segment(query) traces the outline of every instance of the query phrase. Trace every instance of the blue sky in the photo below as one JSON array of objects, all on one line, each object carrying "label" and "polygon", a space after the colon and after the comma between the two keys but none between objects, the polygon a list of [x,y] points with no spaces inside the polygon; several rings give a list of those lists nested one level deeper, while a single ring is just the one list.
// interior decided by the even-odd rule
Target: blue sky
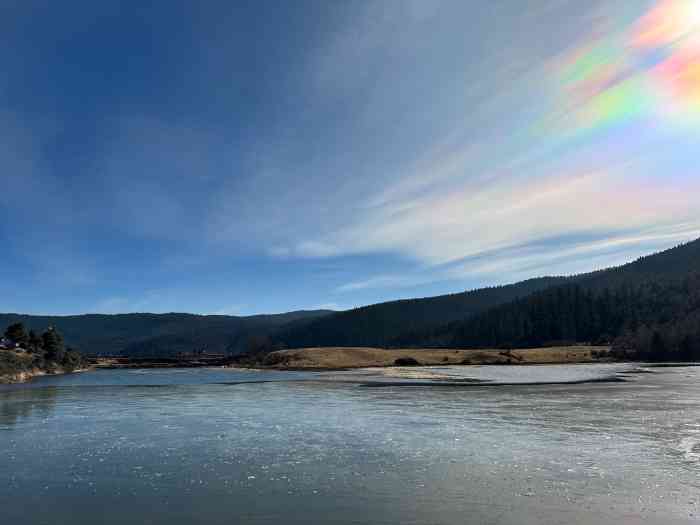
[{"label": "blue sky", "polygon": [[59,314],[136,311],[247,314],[323,307],[346,308],[389,299],[439,294],[542,275],[581,272],[622,262],[700,236],[698,152],[700,148],[700,81],[698,77],[700,10],[695,0],[588,2],[558,0],[479,2],[438,0],[202,2],[37,2],[0,2],[1,61],[0,84],[0,311]]}]

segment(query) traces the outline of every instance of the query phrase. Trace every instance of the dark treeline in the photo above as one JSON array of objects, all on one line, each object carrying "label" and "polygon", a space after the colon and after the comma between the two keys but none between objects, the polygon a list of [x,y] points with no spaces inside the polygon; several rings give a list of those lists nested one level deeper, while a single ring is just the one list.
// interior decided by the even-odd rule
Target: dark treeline
[{"label": "dark treeline", "polygon": [[0,343],[0,373],[9,374],[34,369],[53,371],[57,370],[68,371],[73,371],[83,366],[83,359],[80,353],[70,348],[65,346],[62,335],[51,326],[39,335],[33,330],[27,331],[23,323],[13,323],[7,327]]},{"label": "dark treeline", "polygon": [[397,339],[396,343],[468,348],[498,347],[503,348],[522,348],[573,343],[613,344],[613,350],[621,356],[653,360],[687,360],[700,359],[700,272],[676,280],[650,281],[632,285],[624,284],[617,288],[587,289],[582,284],[570,284],[554,287],[479,314],[465,321],[453,323],[428,333],[407,335]]}]

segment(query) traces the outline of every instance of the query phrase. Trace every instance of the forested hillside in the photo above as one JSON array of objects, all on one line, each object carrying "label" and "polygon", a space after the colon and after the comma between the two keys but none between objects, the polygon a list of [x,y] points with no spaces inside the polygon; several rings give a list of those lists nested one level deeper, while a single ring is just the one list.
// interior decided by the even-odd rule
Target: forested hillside
[{"label": "forested hillside", "polygon": [[62,332],[67,344],[86,354],[145,356],[164,356],[204,349],[210,352],[238,353],[248,351],[249,344],[270,335],[287,323],[308,320],[331,313],[325,310],[292,312],[283,314],[241,317],[218,315],[197,315],[176,313],[166,314],[153,314],[141,313],[110,315],[95,314],[71,316],[40,316],[13,314],[0,314],[0,330],[15,323],[22,323],[29,329],[40,330],[51,325]]},{"label": "forested hillside", "polygon": [[405,333],[392,343],[398,345],[460,347],[464,348],[495,347],[517,348],[576,342],[613,343],[617,352],[628,352],[645,359],[700,359],[700,242],[696,241],[662,253],[642,258],[628,265],[575,278],[567,283],[536,292],[529,296],[499,306],[462,321],[453,322],[433,330]]},{"label": "forested hillside", "polygon": [[[429,346],[464,347],[468,348],[491,347],[518,348],[577,342],[612,343],[624,335],[626,343],[624,347],[641,349],[644,354],[659,353],[664,345],[670,351],[687,353],[693,342],[698,343],[699,325],[695,324],[693,330],[680,330],[681,325],[690,325],[700,312],[700,275],[695,274],[681,281],[649,282],[630,287],[626,285],[615,289],[604,288],[602,292],[586,289],[577,283],[552,288],[477,315],[465,321],[451,324],[424,337],[418,344]],[[404,340],[397,340],[397,344],[417,343],[408,337]],[[652,346],[652,337],[657,339]]]},{"label": "forested hillside", "polygon": [[[611,340],[636,327],[635,318],[643,327],[657,322],[642,314],[646,308],[653,308],[657,300],[664,303],[667,315],[675,318],[684,299],[674,291],[679,279],[683,279],[695,270],[700,270],[700,241],[695,241],[667,251],[644,257],[623,266],[569,277],[549,277],[534,279],[511,285],[431,298],[389,302],[337,313],[298,327],[293,325],[277,334],[277,339],[289,347],[342,346],[529,346],[564,340],[569,341]],[[580,326],[571,317],[559,318],[569,311],[584,312],[593,320],[582,319]],[[673,305],[665,304],[672,294],[675,298]],[[608,309],[613,317],[608,319]]]},{"label": "forested hillside", "polygon": [[294,323],[277,334],[276,339],[290,348],[310,346],[385,346],[390,344],[400,335],[408,330],[422,330],[442,325],[447,322],[465,318],[493,307],[559,283],[565,282],[565,279],[556,277],[537,278],[510,285],[434,297],[387,302],[336,313],[301,325]]}]

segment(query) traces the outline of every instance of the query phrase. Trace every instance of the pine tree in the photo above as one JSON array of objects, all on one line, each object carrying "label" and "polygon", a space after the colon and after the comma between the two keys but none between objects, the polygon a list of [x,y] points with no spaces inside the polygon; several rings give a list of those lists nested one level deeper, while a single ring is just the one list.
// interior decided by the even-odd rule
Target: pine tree
[{"label": "pine tree", "polygon": [[52,326],[47,331],[42,334],[42,339],[44,351],[46,352],[46,360],[57,362],[59,363],[63,361],[65,354],[65,349],[62,337]]},{"label": "pine tree", "polygon": [[42,345],[42,341],[32,329],[29,332],[27,343],[28,350],[34,353],[38,353],[41,349]]},{"label": "pine tree", "polygon": [[16,343],[20,344],[23,348],[27,345],[28,337],[25,327],[22,323],[15,323],[7,327],[5,333],[5,337]]}]

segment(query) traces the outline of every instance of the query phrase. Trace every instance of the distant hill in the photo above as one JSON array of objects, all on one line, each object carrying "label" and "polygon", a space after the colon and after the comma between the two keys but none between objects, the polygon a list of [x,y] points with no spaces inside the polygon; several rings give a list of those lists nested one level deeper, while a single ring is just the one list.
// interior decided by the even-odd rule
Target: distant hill
[{"label": "distant hill", "polygon": [[180,313],[157,314],[139,313],[109,315],[95,314],[68,316],[41,316],[18,314],[0,314],[0,332],[13,323],[22,322],[29,329],[41,332],[51,325],[63,334],[66,344],[86,354],[148,356],[161,356],[203,349],[212,352],[221,352],[234,354],[247,351],[250,339],[268,336],[290,322],[302,323],[333,313],[328,310],[309,311],[300,311],[271,315],[259,315],[243,317],[219,315],[199,315]]},{"label": "distant hill", "polygon": [[395,339],[406,332],[424,330],[442,325],[451,321],[464,319],[498,305],[566,281],[560,277],[544,277],[513,284],[433,297],[386,302],[336,313],[302,324],[291,324],[277,333],[276,338],[290,348],[314,346],[359,346],[380,347],[392,344]]}]

